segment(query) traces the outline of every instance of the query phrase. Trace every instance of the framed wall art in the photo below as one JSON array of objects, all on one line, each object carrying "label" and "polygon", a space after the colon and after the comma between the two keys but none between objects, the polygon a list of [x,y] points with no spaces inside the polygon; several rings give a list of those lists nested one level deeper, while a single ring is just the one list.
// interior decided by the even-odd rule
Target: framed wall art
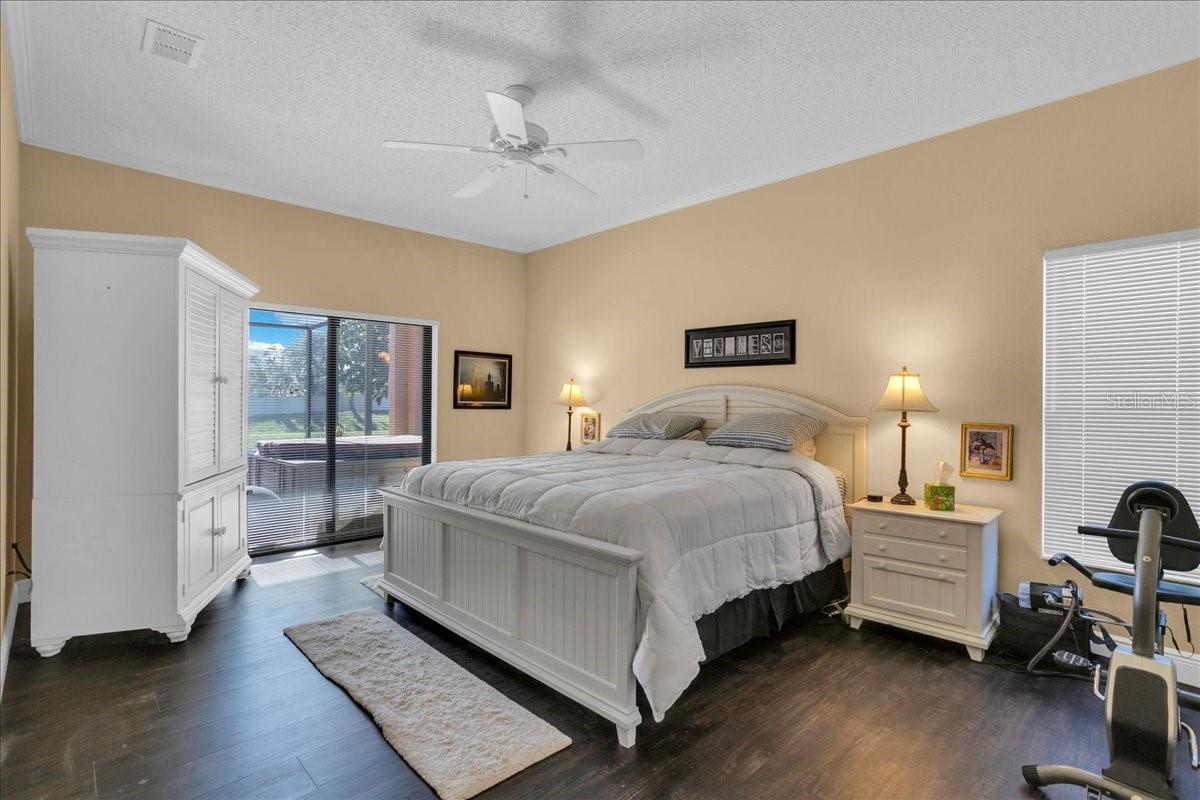
[{"label": "framed wall art", "polygon": [[453,409],[511,409],[512,355],[455,350],[454,355],[453,384]]},{"label": "framed wall art", "polygon": [[998,423],[964,422],[961,426],[960,455],[960,475],[964,477],[983,478],[998,480],[1012,480],[1012,459],[1013,425]]},{"label": "framed wall art", "polygon": [[599,441],[601,437],[600,413],[596,412],[582,412],[580,416],[580,442],[585,445]]},{"label": "framed wall art", "polygon": [[685,331],[685,368],[749,366],[766,365],[795,364],[795,320],[787,320],[689,329]]}]

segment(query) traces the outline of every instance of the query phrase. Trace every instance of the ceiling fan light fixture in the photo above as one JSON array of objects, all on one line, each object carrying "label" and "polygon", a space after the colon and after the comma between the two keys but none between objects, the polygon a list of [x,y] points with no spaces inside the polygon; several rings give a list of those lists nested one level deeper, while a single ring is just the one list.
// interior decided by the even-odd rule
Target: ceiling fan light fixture
[{"label": "ceiling fan light fixture", "polygon": [[533,160],[550,157],[570,161],[641,161],[644,151],[640,142],[632,139],[607,141],[579,142],[557,145],[551,144],[548,132],[540,126],[525,119],[524,108],[536,95],[528,86],[511,85],[502,92],[488,90],[485,94],[494,122],[489,131],[489,146],[485,148],[457,145],[399,141],[384,141],[387,148],[490,155],[501,156],[499,161],[454,194],[457,199],[475,198],[494,185],[501,170],[517,164],[525,167],[523,197],[528,200],[528,176],[531,169],[548,186],[572,200],[591,200],[598,196],[595,192],[560,169]]}]

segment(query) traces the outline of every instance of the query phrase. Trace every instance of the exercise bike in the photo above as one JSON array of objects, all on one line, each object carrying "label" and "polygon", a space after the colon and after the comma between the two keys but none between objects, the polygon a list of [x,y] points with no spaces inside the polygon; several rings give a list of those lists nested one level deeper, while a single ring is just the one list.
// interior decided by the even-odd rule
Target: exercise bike
[{"label": "exercise bike", "polygon": [[1110,763],[1099,775],[1076,767],[1059,765],[1024,765],[1021,772],[1028,786],[1037,788],[1058,783],[1086,787],[1089,798],[1106,797],[1122,800],[1177,800],[1173,785],[1175,751],[1182,729],[1190,740],[1193,768],[1196,764],[1195,733],[1180,720],[1179,704],[1200,710],[1200,695],[1177,685],[1174,663],[1163,654],[1163,637],[1167,622],[1159,602],[1200,605],[1200,588],[1162,580],[1164,570],[1188,571],[1200,566],[1200,529],[1183,495],[1174,486],[1149,480],[1131,485],[1123,493],[1108,527],[1079,526],[1082,535],[1106,537],[1114,558],[1135,565],[1135,574],[1093,571],[1067,554],[1057,554],[1048,561],[1053,566],[1065,561],[1097,587],[1132,595],[1131,646],[1118,645],[1108,665],[1107,695],[1099,695],[1100,667],[1095,667],[1095,692],[1105,700]]}]

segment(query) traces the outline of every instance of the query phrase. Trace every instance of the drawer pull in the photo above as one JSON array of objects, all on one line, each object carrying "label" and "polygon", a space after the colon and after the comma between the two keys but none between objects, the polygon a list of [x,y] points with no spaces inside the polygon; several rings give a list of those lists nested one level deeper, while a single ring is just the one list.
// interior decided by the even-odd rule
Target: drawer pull
[{"label": "drawer pull", "polygon": [[943,539],[947,537],[947,533],[945,530],[939,529],[937,533],[938,537]]},{"label": "drawer pull", "polygon": [[944,562],[948,559],[947,558],[945,554],[938,554],[938,561],[940,562]]},{"label": "drawer pull", "polygon": [[881,530],[885,530],[889,527],[887,522],[880,522],[877,527]]},{"label": "drawer pull", "polygon": [[882,544],[881,544],[879,545],[878,546],[878,550],[882,552],[887,550],[886,545]]}]

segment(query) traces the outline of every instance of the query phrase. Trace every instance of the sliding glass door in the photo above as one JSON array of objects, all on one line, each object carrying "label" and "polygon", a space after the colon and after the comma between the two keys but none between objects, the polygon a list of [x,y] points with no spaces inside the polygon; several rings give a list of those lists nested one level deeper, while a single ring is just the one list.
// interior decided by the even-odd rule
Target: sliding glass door
[{"label": "sliding glass door", "polygon": [[247,449],[249,466],[248,537],[251,555],[371,537],[382,533],[382,499],[376,488],[400,483],[408,470],[431,459],[432,328],[423,325],[257,309],[250,310]]}]

